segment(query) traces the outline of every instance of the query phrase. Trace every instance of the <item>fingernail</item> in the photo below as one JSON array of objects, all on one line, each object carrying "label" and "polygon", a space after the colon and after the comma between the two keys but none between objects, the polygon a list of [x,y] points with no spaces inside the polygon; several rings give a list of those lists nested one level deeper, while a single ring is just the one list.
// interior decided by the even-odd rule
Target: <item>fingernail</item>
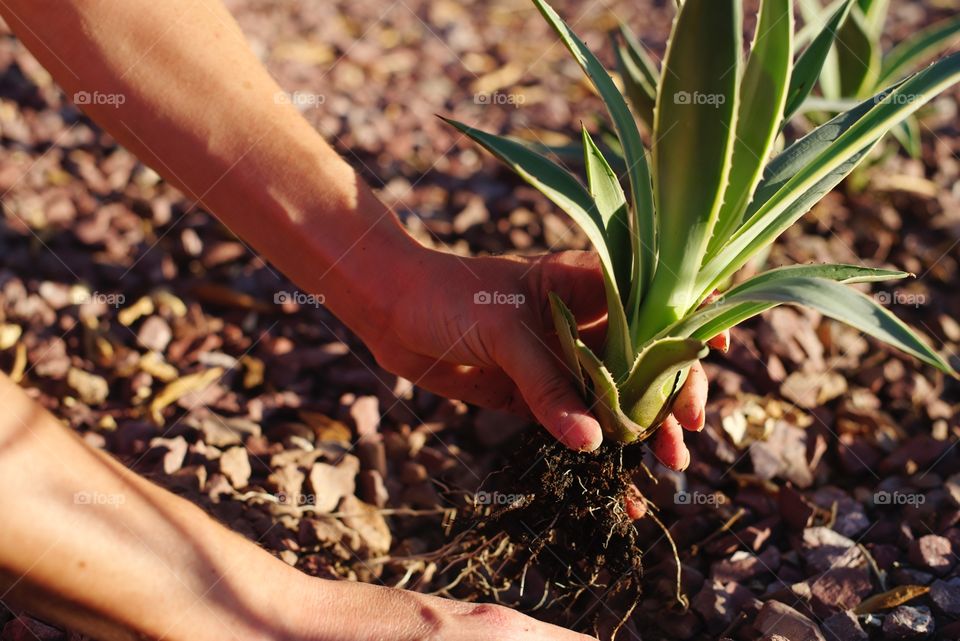
[{"label": "fingernail", "polygon": [[564,413],[560,418],[558,425],[562,442],[572,449],[584,452],[591,452],[599,448],[602,441],[602,436],[596,422],[584,416],[568,413]]},{"label": "fingernail", "polygon": [[583,452],[593,452],[597,450],[602,443],[602,434],[597,433],[595,437],[585,440],[579,449]]},{"label": "fingernail", "polygon": [[691,455],[689,450],[686,450],[686,454],[685,463],[680,467],[678,471],[682,472],[686,470],[689,466],[691,462]]},{"label": "fingernail", "polygon": [[729,334],[726,332],[722,332],[708,341],[708,346],[723,353],[727,353],[729,346]]},{"label": "fingernail", "polygon": [[705,409],[701,408],[698,413],[695,420],[695,424],[696,428],[695,431],[700,432],[704,429],[705,425]]},{"label": "fingernail", "polygon": [[626,512],[629,518],[634,521],[641,519],[646,515],[647,511],[646,504],[636,487],[628,488],[625,498]]}]

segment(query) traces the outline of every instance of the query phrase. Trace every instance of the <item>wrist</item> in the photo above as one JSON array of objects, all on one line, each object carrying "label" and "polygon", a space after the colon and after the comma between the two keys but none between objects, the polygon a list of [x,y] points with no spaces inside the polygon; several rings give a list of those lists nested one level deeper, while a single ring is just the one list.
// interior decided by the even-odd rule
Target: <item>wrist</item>
[{"label": "wrist", "polygon": [[[210,527],[204,535],[202,526],[194,533],[197,539],[205,541],[182,562],[182,566],[191,568],[188,574],[168,586],[169,593],[184,592],[184,598],[193,598],[197,603],[188,605],[181,620],[171,625],[171,612],[166,613],[168,627],[164,632],[164,638],[174,641],[217,641],[228,638],[256,641],[289,641],[301,638],[297,634],[302,628],[295,619],[298,615],[297,608],[291,608],[290,595],[302,594],[304,575],[233,532],[228,530],[196,508],[199,513],[189,519],[195,523],[205,523]],[[149,636],[154,631],[140,630]]]},{"label": "wrist", "polygon": [[382,331],[396,304],[408,285],[422,273],[420,266],[431,253],[408,234],[392,211],[377,198],[350,165],[317,138],[301,142],[290,157],[297,159],[293,165],[287,167],[284,177],[267,189],[252,189],[253,206],[264,213],[264,233],[253,241],[258,250],[305,292],[319,296],[324,304],[353,331],[363,337]]},{"label": "wrist", "polygon": [[347,220],[340,229],[347,232],[345,241],[331,245],[323,227],[305,235],[315,241],[314,255],[318,256],[318,263],[326,266],[318,276],[317,286],[327,306],[337,317],[366,342],[374,341],[391,327],[396,311],[410,290],[425,280],[436,253],[420,244],[408,234],[394,213],[372,193],[365,184],[357,183],[357,189],[340,208]]}]

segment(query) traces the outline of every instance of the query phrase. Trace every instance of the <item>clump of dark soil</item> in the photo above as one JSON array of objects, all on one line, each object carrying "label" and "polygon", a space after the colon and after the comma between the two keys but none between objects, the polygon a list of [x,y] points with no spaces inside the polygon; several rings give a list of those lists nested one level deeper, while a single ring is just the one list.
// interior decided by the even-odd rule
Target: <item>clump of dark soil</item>
[{"label": "clump of dark soil", "polygon": [[453,543],[445,549],[446,570],[451,576],[450,589],[443,591],[461,598],[491,600],[525,610],[569,627],[594,633],[606,627],[606,636],[615,635],[620,621],[625,621],[640,600],[643,551],[636,528],[625,507],[626,495],[635,475],[642,470],[643,445],[624,446],[609,442],[593,453],[573,452],[538,431],[527,436],[507,467],[487,478],[475,496],[469,498],[451,525]]}]

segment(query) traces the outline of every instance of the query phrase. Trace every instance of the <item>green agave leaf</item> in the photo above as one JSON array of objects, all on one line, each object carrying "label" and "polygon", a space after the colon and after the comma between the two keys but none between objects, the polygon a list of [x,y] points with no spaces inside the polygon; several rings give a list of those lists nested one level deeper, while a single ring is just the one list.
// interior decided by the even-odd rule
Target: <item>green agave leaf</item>
[{"label": "green agave leaf", "polygon": [[757,286],[777,280],[793,278],[819,278],[845,284],[876,282],[901,279],[911,276],[906,272],[842,264],[810,264],[808,265],[794,265],[773,269],[759,274],[730,290],[713,304],[704,307],[665,331],[662,335],[679,336],[690,336],[703,340],[708,340],[721,332],[774,306],[770,303],[746,302],[731,306],[716,305],[739,292],[744,288]]},{"label": "green agave leaf", "polygon": [[657,88],[659,81],[659,72],[656,65],[642,44],[626,24],[620,22],[619,31],[623,44],[618,41],[616,35],[611,37],[616,58],[618,72],[623,80],[628,100],[639,118],[652,130]]},{"label": "green agave leaf", "polygon": [[[890,88],[869,99],[856,103],[850,108],[795,142],[773,159],[766,167],[762,181],[756,190],[754,199],[750,204],[746,213],[747,217],[751,217],[793,177],[805,167],[809,165],[842,134],[863,117],[877,104],[878,100],[886,97],[894,88]],[[825,105],[824,110],[830,111],[829,105]]]},{"label": "green agave leaf", "polygon": [[838,100],[842,98],[841,89],[840,68],[838,56],[836,47],[831,47],[821,69],[819,77],[815,86],[819,86],[821,93],[825,99]]},{"label": "green agave leaf", "polygon": [[609,270],[612,276],[616,274],[607,242],[605,224],[590,194],[574,176],[552,161],[525,145],[508,138],[487,133],[451,119],[440,117],[486,149],[534,187],[540,191],[572,218],[588,237],[598,253],[604,266]]},{"label": "green agave leaf", "polygon": [[960,14],[933,24],[901,42],[891,50],[883,60],[879,78],[877,84],[881,86],[888,85],[913,69],[948,45],[960,33]]},{"label": "green agave leaf", "polygon": [[633,231],[631,235],[635,257],[632,294],[627,307],[628,316],[632,316],[653,273],[657,254],[656,224],[649,171],[644,148],[635,120],[621,93],[604,67],[599,61],[545,0],[533,0],[538,9],[557,34],[591,81],[605,104],[618,134],[624,154],[632,195]]},{"label": "green agave leaf", "polygon": [[632,264],[629,215],[626,198],[616,175],[586,129],[582,125],[583,155],[589,190],[603,223],[621,300],[625,303],[629,295]]},{"label": "green agave leaf", "polygon": [[720,209],[730,170],[736,118],[742,34],[740,0],[686,0],[675,22],[664,62],[655,115],[653,158],[655,170],[654,195],[658,214],[660,246],[659,263],[650,291],[632,328],[638,343],[684,315],[695,303],[692,288]]},{"label": "green agave leaf", "polygon": [[594,406],[590,408],[597,418],[606,436],[624,444],[635,441],[644,432],[644,428],[636,424],[623,413],[620,404],[619,393],[614,380],[610,372],[590,349],[581,340],[575,340],[580,362],[590,378],[593,386]]},{"label": "green agave leaf", "polygon": [[841,113],[854,108],[859,104],[859,101],[848,99],[827,99],[816,96],[810,96],[804,102],[798,110],[798,113],[818,112]]},{"label": "green agave leaf", "polygon": [[618,175],[625,174],[626,170],[623,149],[621,144],[615,133],[601,127],[600,136],[602,142],[608,150],[608,159],[612,154],[611,166],[615,167],[616,171]]},{"label": "green agave leaf", "polygon": [[796,33],[794,45],[796,50],[806,47],[820,33],[830,18],[847,0],[833,0],[827,6],[823,6],[820,0],[796,0],[804,22],[803,27]]},{"label": "green agave leaf", "polygon": [[[797,4],[805,23],[805,27],[816,28],[818,33],[822,25],[817,22],[826,22],[823,16],[828,10],[823,7],[820,0],[797,0]],[[801,36],[798,34],[798,43],[803,44],[812,39],[812,35],[806,37],[806,41],[800,41]]]},{"label": "green agave leaf", "polygon": [[847,19],[839,30],[835,47],[839,76],[839,88],[841,96],[861,97],[865,92],[869,93],[874,89],[880,72],[881,58],[880,42],[870,34],[866,18],[859,7],[854,7]]},{"label": "green agave leaf", "polygon": [[616,372],[625,373],[631,364],[633,351],[629,334],[629,328],[621,302],[614,259],[610,251],[606,223],[617,224],[613,217],[605,220],[592,196],[575,177],[558,165],[527,146],[507,138],[480,131],[457,121],[443,118],[449,123],[482,146],[503,162],[530,184],[540,191],[571,217],[589,238],[601,260],[608,311],[608,331],[605,355],[609,366]]},{"label": "green agave leaf", "polygon": [[793,12],[793,0],[764,0],[760,8],[755,38],[739,91],[740,99],[739,111],[736,123],[736,137],[728,186],[713,234],[708,245],[707,256],[711,256],[740,225],[745,210],[753,195],[780,128],[792,64]]},{"label": "green agave leaf", "polygon": [[787,98],[784,116],[784,122],[788,121],[808,96],[819,78],[826,59],[833,45],[838,32],[848,16],[856,0],[847,0],[837,9],[823,28],[801,55],[794,66]]},{"label": "green agave leaf", "polygon": [[585,397],[586,391],[585,383],[578,356],[576,342],[579,338],[576,320],[566,304],[554,292],[548,292],[548,298],[550,303],[552,320],[559,339],[564,365],[574,374],[580,394]]},{"label": "green agave leaf", "polygon": [[889,0],[858,0],[858,6],[863,15],[867,33],[873,40],[879,40],[883,32],[884,25],[887,17],[889,6]]},{"label": "green agave leaf", "polygon": [[727,244],[712,258],[703,267],[698,277],[697,286],[701,300],[730,280],[739,267],[734,269],[733,265],[739,263],[740,268],[754,257],[769,251],[770,246],[777,236],[808,211],[857,167],[863,159],[867,157],[879,143],[878,139],[829,172],[806,191],[794,194],[792,200],[784,206],[778,217],[770,223],[772,227],[763,230],[757,238],[741,247],[738,239],[739,233],[754,219],[750,216]]},{"label": "green agave leaf", "polygon": [[615,376],[624,375],[633,355],[632,341],[623,305],[630,295],[630,280],[634,264],[632,253],[629,215],[625,196],[616,176],[584,127],[582,131],[583,138],[584,158],[591,194],[604,222],[607,240],[616,277],[613,284],[605,284],[608,309],[608,327],[604,352],[604,361]]},{"label": "green agave leaf", "polygon": [[900,270],[867,267],[862,265],[840,264],[799,264],[772,269],[755,276],[727,292],[726,295],[733,295],[749,284],[755,285],[781,279],[802,277],[821,278],[844,284],[879,282],[903,279],[913,275]]},{"label": "green agave leaf", "polygon": [[695,361],[705,357],[709,349],[703,341],[689,338],[664,338],[652,342],[639,354],[627,378],[619,387],[621,403],[625,413],[636,423],[647,428],[655,426],[665,405],[672,395],[681,370],[688,367]]},{"label": "green agave leaf", "polygon": [[[703,297],[745,264],[754,253],[771,242],[798,219],[820,197],[822,188],[843,178],[887,132],[919,109],[936,95],[960,80],[960,52],[945,58],[911,77],[893,89],[882,92],[874,98],[876,104],[858,118],[853,118],[849,112],[835,118],[792,146],[771,163],[771,174],[758,189],[752,209],[757,208],[725,246],[704,266],[698,279],[698,286]],[[788,178],[783,171],[787,167],[795,169],[796,173]],[[864,102],[857,108],[858,112],[870,102]],[[833,141],[823,145],[833,137]]]},{"label": "green agave leaf", "polygon": [[916,159],[920,157],[922,152],[921,143],[921,132],[919,122],[915,116],[907,119],[891,130],[891,134],[895,137],[897,141],[907,152],[912,157]]},{"label": "green agave leaf", "polygon": [[951,366],[901,321],[871,298],[855,290],[833,281],[822,278],[797,277],[771,279],[755,283],[744,283],[733,290],[721,300],[706,307],[703,311],[711,310],[705,317],[723,312],[743,303],[776,305],[785,304],[803,305],[818,311],[826,316],[845,323],[951,375],[956,375]]}]

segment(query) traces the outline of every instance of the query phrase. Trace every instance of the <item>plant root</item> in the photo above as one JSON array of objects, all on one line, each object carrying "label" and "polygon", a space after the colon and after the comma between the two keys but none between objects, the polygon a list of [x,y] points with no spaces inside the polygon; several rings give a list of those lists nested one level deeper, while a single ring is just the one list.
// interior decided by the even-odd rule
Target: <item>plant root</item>
[{"label": "plant root", "polygon": [[[613,640],[622,630],[643,596],[643,555],[637,528],[626,512],[625,496],[635,473],[642,473],[642,445],[605,444],[594,453],[576,453],[540,434],[532,434],[508,467],[487,478],[475,496],[460,494],[458,513],[450,522],[452,541],[439,550],[417,558],[438,566],[432,578],[433,593],[463,600],[484,600],[520,609],[566,626]],[[652,511],[647,515],[666,535],[679,571],[679,557],[669,532]],[[686,606],[678,581],[676,599]]]}]

